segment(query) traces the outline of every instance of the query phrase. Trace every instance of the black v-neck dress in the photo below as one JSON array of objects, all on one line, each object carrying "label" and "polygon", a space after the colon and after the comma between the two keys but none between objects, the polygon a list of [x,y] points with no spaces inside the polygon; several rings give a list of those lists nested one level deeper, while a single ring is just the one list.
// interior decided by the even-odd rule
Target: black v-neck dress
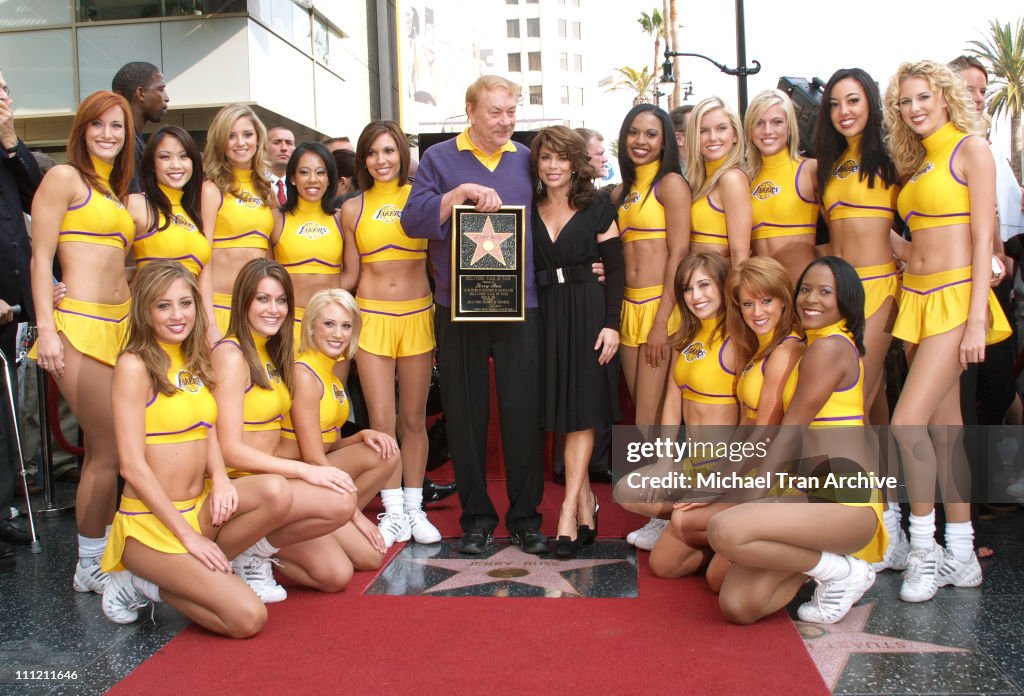
[{"label": "black v-neck dress", "polygon": [[[605,365],[598,365],[599,351],[594,350],[598,335],[605,325],[606,309],[605,287],[597,282],[577,282],[538,284],[538,295],[542,321],[541,345],[542,413],[545,430],[563,433],[584,430],[610,424],[618,417],[619,356]],[[615,218],[616,212],[607,193],[602,193],[586,208],[576,212],[553,242],[535,205],[532,212],[534,264],[539,277],[545,271],[591,265],[601,259],[596,236],[605,233]]]}]

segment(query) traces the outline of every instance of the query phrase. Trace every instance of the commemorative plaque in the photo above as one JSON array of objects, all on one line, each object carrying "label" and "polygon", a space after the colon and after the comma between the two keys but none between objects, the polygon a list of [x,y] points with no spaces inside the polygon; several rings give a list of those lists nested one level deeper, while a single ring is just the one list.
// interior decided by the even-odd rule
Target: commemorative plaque
[{"label": "commemorative plaque", "polygon": [[480,212],[471,206],[455,205],[452,216],[452,300],[451,305],[452,321],[525,321],[526,269],[525,206],[505,206],[494,212]]}]

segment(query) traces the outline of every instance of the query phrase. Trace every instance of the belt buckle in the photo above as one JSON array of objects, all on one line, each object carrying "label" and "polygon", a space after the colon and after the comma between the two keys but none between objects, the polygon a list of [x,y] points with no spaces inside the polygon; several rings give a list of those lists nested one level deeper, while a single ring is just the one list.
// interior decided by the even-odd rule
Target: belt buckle
[{"label": "belt buckle", "polygon": [[555,269],[558,284],[564,284],[566,281],[565,276],[563,272],[563,267]]}]

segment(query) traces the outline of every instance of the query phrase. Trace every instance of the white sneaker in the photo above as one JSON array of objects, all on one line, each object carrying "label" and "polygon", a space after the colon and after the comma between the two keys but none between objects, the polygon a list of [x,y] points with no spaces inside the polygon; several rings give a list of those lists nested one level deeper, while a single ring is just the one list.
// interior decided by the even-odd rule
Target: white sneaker
[{"label": "white sneaker", "polygon": [[907,561],[910,550],[910,543],[901,527],[895,539],[890,535],[889,540],[889,544],[882,560],[871,564],[872,569],[877,573],[887,569],[898,570],[905,570],[907,567]]},{"label": "white sneaker", "polygon": [[846,556],[850,566],[850,572],[847,577],[839,580],[818,583],[811,601],[800,606],[797,612],[800,620],[813,623],[832,624],[842,619],[854,605],[875,582],[875,572],[867,562],[852,556]]},{"label": "white sneaker", "polygon": [[438,529],[429,521],[424,510],[420,509],[406,510],[405,516],[411,530],[411,537],[419,544],[433,544],[441,541],[442,536]]},{"label": "white sneaker", "polygon": [[936,543],[930,550],[911,549],[909,554],[900,592],[900,599],[906,602],[923,602],[932,599],[938,590],[938,570],[943,561],[943,548]]},{"label": "white sneaker", "polygon": [[668,520],[657,518],[653,518],[645,527],[638,531],[633,543],[636,548],[649,551],[653,549],[658,539],[668,524]]},{"label": "white sneaker", "polygon": [[231,561],[232,570],[237,575],[254,591],[262,602],[266,604],[284,601],[287,597],[287,591],[274,580],[271,559],[258,556],[254,554],[243,553]]},{"label": "white sneaker", "polygon": [[378,527],[384,539],[386,547],[390,548],[394,543],[408,541],[412,535],[412,531],[409,518],[407,514],[403,512],[388,512],[378,514],[378,520],[380,520]]},{"label": "white sneaker", "polygon": [[103,591],[102,606],[103,613],[112,621],[119,624],[129,624],[135,622],[138,618],[138,611],[152,604],[132,583],[132,574],[128,571],[109,573],[109,579]]},{"label": "white sneaker", "polygon": [[625,538],[628,544],[635,544],[636,537],[647,530],[650,526],[659,520],[659,518],[651,518],[644,526],[627,534]]},{"label": "white sneaker", "polygon": [[937,587],[944,587],[950,585],[963,588],[979,587],[982,583],[982,572],[976,554],[972,553],[970,560],[963,562],[958,559],[946,548],[937,575]]},{"label": "white sneaker", "polygon": [[99,594],[103,594],[110,576],[102,571],[98,562],[83,566],[79,560],[76,564],[73,580],[73,589],[78,593],[92,592]]}]

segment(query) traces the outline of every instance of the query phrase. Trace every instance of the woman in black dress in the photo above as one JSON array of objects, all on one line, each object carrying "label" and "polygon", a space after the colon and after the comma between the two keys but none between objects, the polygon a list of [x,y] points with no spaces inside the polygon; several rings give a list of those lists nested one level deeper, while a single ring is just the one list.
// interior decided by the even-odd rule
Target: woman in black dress
[{"label": "woman in black dress", "polygon": [[[568,127],[554,126],[540,130],[531,143],[531,173],[536,186],[532,223],[534,258],[543,327],[542,354],[543,423],[546,430],[565,434],[564,456],[566,473],[565,497],[560,512],[553,554],[560,558],[574,558],[579,544],[592,544],[597,532],[597,500],[589,486],[587,470],[594,443],[594,427],[613,421],[617,404],[619,327],[624,280],[621,244],[610,198],[596,191],[591,182],[596,175],[588,161],[587,147],[582,138]],[[605,264],[606,286],[600,285],[591,268],[599,258]]]}]

